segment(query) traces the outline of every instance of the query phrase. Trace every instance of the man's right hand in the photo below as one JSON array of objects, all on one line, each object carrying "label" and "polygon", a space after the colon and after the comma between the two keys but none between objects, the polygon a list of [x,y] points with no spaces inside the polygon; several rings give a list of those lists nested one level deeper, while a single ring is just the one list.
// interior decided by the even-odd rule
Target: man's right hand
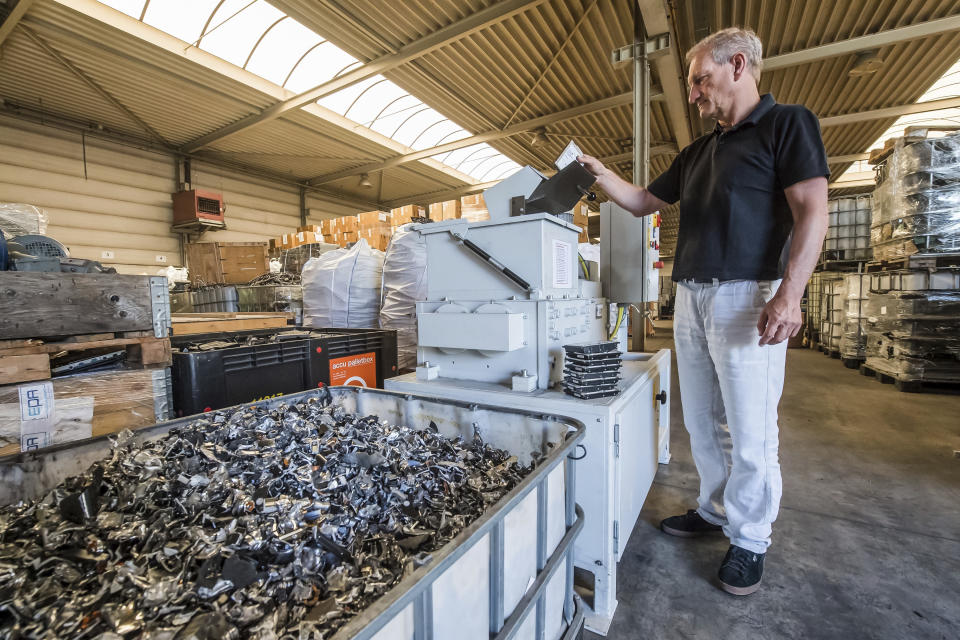
[{"label": "man's right hand", "polygon": [[598,179],[598,186],[602,187],[604,186],[601,182],[601,178],[607,171],[607,170],[603,163],[598,159],[589,155],[585,154],[578,157],[577,160],[592,174]]}]

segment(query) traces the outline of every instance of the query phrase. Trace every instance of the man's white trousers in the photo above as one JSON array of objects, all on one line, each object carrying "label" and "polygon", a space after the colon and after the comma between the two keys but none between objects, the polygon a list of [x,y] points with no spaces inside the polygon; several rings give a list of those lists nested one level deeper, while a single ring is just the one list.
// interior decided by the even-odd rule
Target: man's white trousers
[{"label": "man's white trousers", "polygon": [[787,342],[759,347],[757,324],[761,312],[781,284],[777,281],[739,281],[704,283],[682,282],[678,284],[674,328],[684,422],[690,437],[693,458],[701,479],[698,512],[708,522],[721,525],[732,544],[757,553],[764,553],[769,545],[772,525],[777,515],[782,491],[781,474],[778,458],[778,405],[783,387]]}]

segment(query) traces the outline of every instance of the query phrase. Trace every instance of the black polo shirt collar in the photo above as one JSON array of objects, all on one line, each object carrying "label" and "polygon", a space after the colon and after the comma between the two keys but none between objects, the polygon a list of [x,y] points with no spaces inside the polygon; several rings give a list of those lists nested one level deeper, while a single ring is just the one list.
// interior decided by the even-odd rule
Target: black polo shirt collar
[{"label": "black polo shirt collar", "polygon": [[768,93],[762,96],[759,103],[755,108],[748,116],[728,130],[724,130],[718,122],[715,127],[714,132],[717,136],[727,133],[731,133],[738,130],[748,124],[755,126],[764,115],[765,115],[777,104],[772,94]]}]

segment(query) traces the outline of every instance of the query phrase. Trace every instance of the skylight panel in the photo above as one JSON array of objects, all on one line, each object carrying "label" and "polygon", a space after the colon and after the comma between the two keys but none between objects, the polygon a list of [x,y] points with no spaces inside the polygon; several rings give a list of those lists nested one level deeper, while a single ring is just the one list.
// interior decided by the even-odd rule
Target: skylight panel
[{"label": "skylight panel", "polygon": [[286,15],[263,0],[258,0],[237,13],[231,13],[224,3],[211,22],[210,27],[200,42],[200,48],[240,67],[244,66],[254,47],[267,28]]},{"label": "skylight panel", "polygon": [[134,18],[139,19],[146,0],[100,0],[102,4],[109,6]]},{"label": "skylight panel", "polygon": [[288,18],[276,23],[257,45],[247,65],[246,69],[278,85],[283,84],[293,67],[304,54],[323,40],[319,35],[294,20]]},{"label": "skylight panel", "polygon": [[[102,0],[105,4],[162,31],[295,93],[303,93],[357,67],[362,63],[264,0]],[[381,75],[376,75],[317,100],[317,104],[342,115],[361,127],[377,132],[415,150],[427,149],[472,136],[467,131]],[[485,143],[434,156],[434,160],[480,181],[498,180],[517,170],[520,166]]]},{"label": "skylight panel", "polygon": [[147,5],[147,9],[144,15],[143,22],[189,43],[195,43],[200,36],[208,17],[218,4],[218,0],[153,0]]}]

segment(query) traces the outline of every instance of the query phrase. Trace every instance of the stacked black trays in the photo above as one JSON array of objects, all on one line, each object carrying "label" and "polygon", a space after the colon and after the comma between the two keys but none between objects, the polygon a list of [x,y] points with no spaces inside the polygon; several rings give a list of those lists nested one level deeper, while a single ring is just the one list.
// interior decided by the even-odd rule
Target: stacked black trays
[{"label": "stacked black trays", "polygon": [[617,395],[619,391],[620,371],[622,362],[621,353],[617,349],[618,343],[613,340],[595,343],[571,345],[564,345],[565,355],[563,387],[567,394],[584,399],[593,399]]}]

